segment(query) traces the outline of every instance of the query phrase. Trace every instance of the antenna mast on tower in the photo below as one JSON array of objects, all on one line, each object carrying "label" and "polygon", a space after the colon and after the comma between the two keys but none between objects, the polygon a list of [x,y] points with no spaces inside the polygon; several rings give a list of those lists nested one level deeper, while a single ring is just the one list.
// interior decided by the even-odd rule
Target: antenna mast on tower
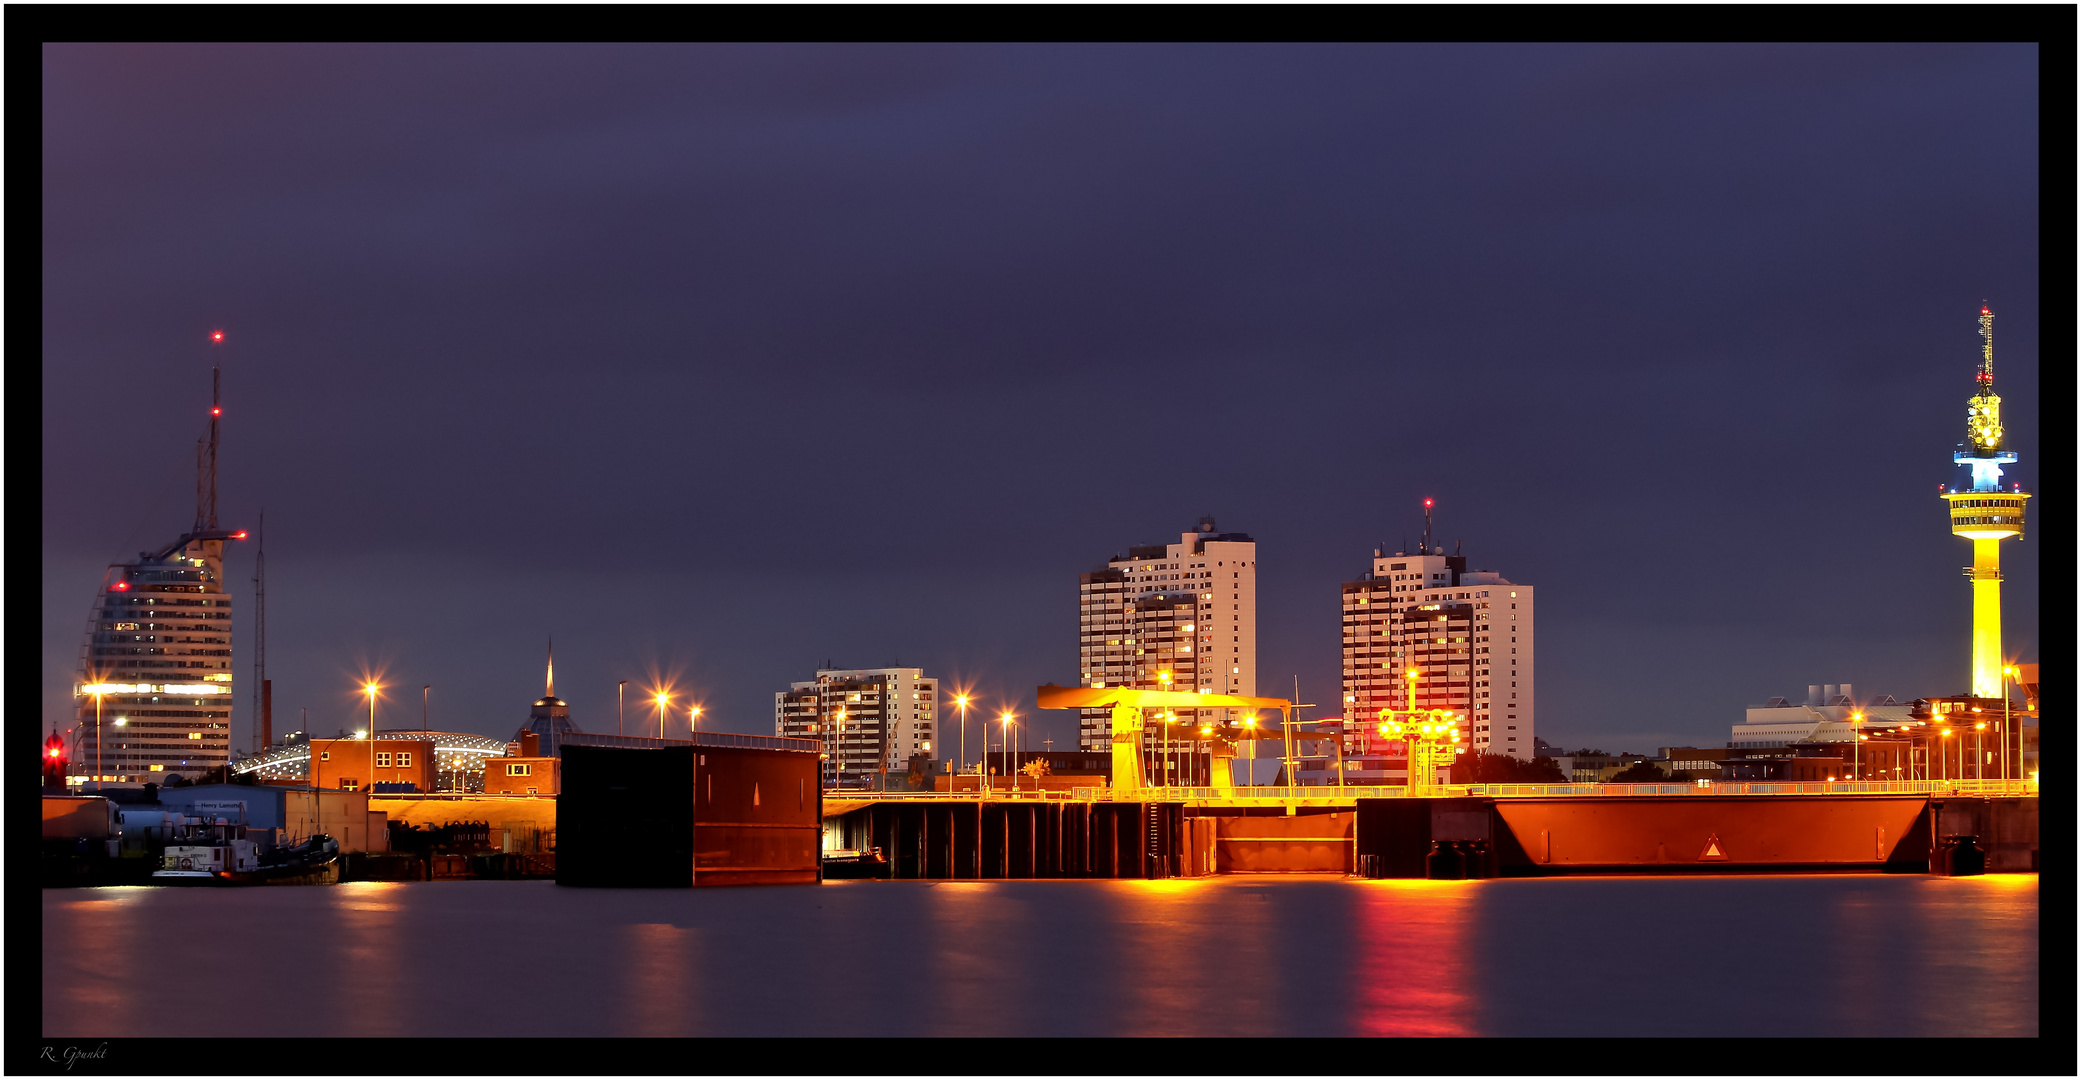
[{"label": "antenna mast on tower", "polygon": [[[198,442],[198,501],[196,518],[193,533],[218,530],[217,503],[217,457],[221,411],[220,386],[220,367],[212,366],[212,404],[207,438]],[[213,334],[213,340],[221,342],[222,334]]]},{"label": "antenna mast on tower", "polygon": [[271,685],[265,676],[265,648],[266,638],[265,615],[264,518],[264,510],[259,519],[254,581],[256,614],[255,625],[255,661],[254,714],[256,722],[256,752],[264,751],[272,742],[271,721]]}]

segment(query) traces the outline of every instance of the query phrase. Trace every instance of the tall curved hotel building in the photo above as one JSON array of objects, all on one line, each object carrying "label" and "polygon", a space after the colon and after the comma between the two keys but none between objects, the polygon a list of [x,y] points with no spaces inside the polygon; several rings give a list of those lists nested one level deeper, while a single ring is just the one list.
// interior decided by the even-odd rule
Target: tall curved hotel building
[{"label": "tall curved hotel building", "polygon": [[79,735],[70,765],[74,782],[90,779],[163,782],[169,773],[191,777],[230,761],[229,725],[233,698],[232,601],[224,583],[225,542],[245,538],[245,532],[220,529],[216,520],[215,463],[220,406],[213,401],[208,438],[198,445],[198,506],[195,527],[170,543],[108,568],[90,611],[78,669],[76,697]]}]

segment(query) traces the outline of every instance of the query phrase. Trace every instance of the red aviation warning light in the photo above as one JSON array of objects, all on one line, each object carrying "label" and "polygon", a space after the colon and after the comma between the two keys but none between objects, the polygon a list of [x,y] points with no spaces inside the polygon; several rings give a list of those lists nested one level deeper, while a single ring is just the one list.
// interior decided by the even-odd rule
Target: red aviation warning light
[{"label": "red aviation warning light", "polygon": [[242,530],[233,534],[232,539],[243,540],[247,538],[247,532]]},{"label": "red aviation warning light", "polygon": [[130,584],[126,581],[118,581],[111,587],[116,591],[126,591],[130,588]]},{"label": "red aviation warning light", "polygon": [[220,417],[222,412],[221,407],[213,406],[211,413],[213,417]]},{"label": "red aviation warning light", "polygon": [[65,746],[63,738],[53,732],[43,743],[42,774],[45,785],[49,787],[62,787],[66,760]]},{"label": "red aviation warning light", "polygon": [[211,333],[210,338],[213,343],[221,343],[224,339],[224,334],[220,329]]},{"label": "red aviation warning light", "polygon": [[1424,501],[1424,505],[1427,509],[1433,507],[1434,501],[1427,497]]}]

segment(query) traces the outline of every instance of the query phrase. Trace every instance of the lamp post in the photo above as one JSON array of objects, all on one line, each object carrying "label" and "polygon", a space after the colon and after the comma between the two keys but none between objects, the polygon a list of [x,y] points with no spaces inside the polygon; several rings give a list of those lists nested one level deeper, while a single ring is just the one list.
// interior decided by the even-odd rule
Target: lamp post
[{"label": "lamp post", "polygon": [[[2012,724],[2009,681],[2016,673],[2016,667],[2006,665],[2003,669],[2003,680],[2002,684],[2004,711],[2000,737],[2001,747],[1999,769],[2001,779],[2009,779],[2010,766],[2009,741],[2013,729]],[[2017,755],[2020,761],[2020,744]]]},{"label": "lamp post", "polygon": [[1975,723],[1975,780],[1984,780],[1984,761],[1985,763],[1983,732],[1986,726],[1985,722]]},{"label": "lamp post", "polygon": [[625,736],[625,732],[623,720],[623,703],[624,691],[627,684],[627,679],[617,682],[617,736]]},{"label": "lamp post", "polygon": [[841,743],[844,720],[847,714],[841,706],[834,715],[834,723],[832,743],[832,757],[834,772],[833,789],[842,785],[842,771],[843,763]]},{"label": "lamp post", "polygon": [[660,691],[654,695],[654,700],[658,708],[658,738],[661,740],[665,738],[665,716],[670,694]]},{"label": "lamp post", "polygon": [[422,716],[422,731],[430,730],[430,684],[422,686],[423,697]]},{"label": "lamp post", "polygon": [[[1170,786],[1173,772],[1173,745],[1169,726],[1174,718],[1174,711],[1166,709],[1161,759],[1165,767],[1164,782],[1163,786]],[[1168,692],[1171,688],[1172,672],[1163,669],[1158,676],[1162,691]]]},{"label": "lamp post", "polygon": [[698,705],[694,705],[690,707],[690,740],[697,733],[698,727],[698,719],[703,709]]},{"label": "lamp post", "polygon": [[375,709],[377,693],[381,686],[371,680],[362,687],[369,698],[369,721],[367,735],[369,750],[369,780],[363,791],[371,791],[375,780],[375,758],[374,743],[376,739],[376,726]]},{"label": "lamp post", "polygon": [[[1952,733],[1950,728],[1946,727],[1940,730],[1940,736],[1947,740]],[[1939,749],[1939,763],[1947,763],[1948,753]],[[1931,779],[1938,779],[1941,777],[1934,777]]]},{"label": "lamp post", "polygon": [[[969,703],[969,696],[965,693],[960,693],[955,696],[955,703],[960,716],[959,725],[957,772],[965,772],[966,767],[965,758],[965,739],[966,713]],[[950,795],[952,785],[950,780]]]},{"label": "lamp post", "polygon": [[1852,779],[1861,779],[1861,743],[1865,739],[1860,730],[1863,718],[1861,711],[1854,711],[1851,717],[1853,729],[1853,770]]},{"label": "lamp post", "polygon": [[1011,743],[1013,732],[1014,714],[1008,710],[1000,713],[1000,719],[1003,725],[1003,734],[1001,740],[1001,760],[1010,782],[1010,789],[1015,795],[1018,788],[1016,771],[1012,756]]},{"label": "lamp post", "polygon": [[97,684],[92,689],[96,702],[96,727],[95,779],[98,791],[101,780],[102,761],[101,757],[103,700],[105,693],[104,684]]}]

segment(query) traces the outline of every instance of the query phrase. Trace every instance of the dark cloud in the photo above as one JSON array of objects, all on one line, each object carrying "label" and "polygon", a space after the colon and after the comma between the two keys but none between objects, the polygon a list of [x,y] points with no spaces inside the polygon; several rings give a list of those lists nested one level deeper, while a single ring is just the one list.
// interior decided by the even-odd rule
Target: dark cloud
[{"label": "dark cloud", "polygon": [[[763,730],[769,692],[819,663],[918,662],[1018,689],[1074,675],[1073,574],[1128,544],[1173,535],[1206,511],[1261,541],[1264,677],[1333,701],[1336,584],[1415,528],[1425,494],[1478,564],[1545,587],[1541,734],[1651,733],[1716,742],[1743,702],[1824,680],[1905,696],[1957,690],[1964,674],[1966,596],[1933,487],[1950,476],[1983,297],[1998,308],[1997,369],[2026,486],[2037,459],[2037,55],[2024,46],[1298,47],[47,46],[44,52],[45,713],[59,716],[97,564],[181,530],[211,326],[227,327],[224,507],[244,525],[269,512],[271,671],[288,698],[335,710],[340,672],[367,658],[444,688],[475,730],[505,732],[530,694],[542,636],[554,631],[582,723],[611,710],[613,681],[652,664],[708,687],[729,727]],[[2036,538],[2007,551],[2010,646],[2036,654]]]}]

